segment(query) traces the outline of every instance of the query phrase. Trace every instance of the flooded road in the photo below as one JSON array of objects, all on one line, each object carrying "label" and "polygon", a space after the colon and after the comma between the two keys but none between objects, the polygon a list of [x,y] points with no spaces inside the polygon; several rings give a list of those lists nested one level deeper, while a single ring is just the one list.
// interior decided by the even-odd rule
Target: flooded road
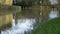
[{"label": "flooded road", "polygon": [[[31,34],[31,31],[34,30],[35,26],[39,24],[36,24],[38,21],[41,21],[41,16],[40,16],[40,13],[39,14],[40,10],[38,9],[36,10],[36,9],[25,9],[21,12],[21,14],[20,13],[18,13],[15,15],[16,19],[15,18],[12,20],[12,27],[9,28],[9,29],[3,31],[2,29],[1,34]],[[44,14],[45,12],[43,12],[43,15],[42,18],[44,18],[44,19],[42,19],[42,20],[46,20],[46,19],[53,19],[53,18],[56,18],[59,17],[59,13],[58,10],[56,8],[54,10],[51,8],[51,10],[49,11],[49,13],[46,12],[46,15]],[[39,20],[40,17],[40,20]],[[44,15],[45,15],[45,16]],[[48,17],[48,18],[47,18]]]}]

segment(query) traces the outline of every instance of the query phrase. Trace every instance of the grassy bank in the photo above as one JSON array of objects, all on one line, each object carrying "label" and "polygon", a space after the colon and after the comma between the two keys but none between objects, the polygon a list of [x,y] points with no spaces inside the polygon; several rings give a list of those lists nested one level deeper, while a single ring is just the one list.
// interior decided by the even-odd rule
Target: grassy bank
[{"label": "grassy bank", "polygon": [[43,23],[40,23],[37,28],[37,29],[32,32],[32,34],[60,34],[60,17],[50,20],[47,21]]}]

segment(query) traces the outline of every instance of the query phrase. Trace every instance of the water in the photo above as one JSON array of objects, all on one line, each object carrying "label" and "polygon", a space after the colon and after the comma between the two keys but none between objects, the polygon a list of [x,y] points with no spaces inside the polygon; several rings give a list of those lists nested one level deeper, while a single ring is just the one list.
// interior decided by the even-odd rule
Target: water
[{"label": "water", "polygon": [[[39,15],[39,11],[40,9],[37,10],[37,9],[24,9],[23,11],[21,11],[22,13],[20,14],[20,13],[18,13],[16,15],[13,16],[16,16],[18,19],[15,21],[15,19],[12,20],[12,27],[4,31],[1,31],[1,34],[25,34],[26,31],[26,34],[28,34],[28,32],[30,32],[30,34],[31,34],[31,31],[36,29],[35,28],[37,28],[36,26],[37,25],[36,22],[37,20],[36,20],[37,18],[40,18],[40,20],[42,22],[42,20],[53,19],[53,18],[56,18],[59,17],[59,14],[57,9],[51,10],[50,12],[48,11],[48,12],[46,12],[47,13],[46,15],[44,14],[45,13],[45,11],[43,12],[43,16],[41,16]],[[46,19],[46,17],[50,17]],[[42,18],[39,17],[42,17]],[[47,14],[49,14],[47,15]],[[28,17],[30,17],[28,18]],[[42,18],[44,18],[42,19]],[[16,22],[16,21],[18,21]],[[21,15],[22,14],[22,15]],[[33,18],[32,17],[33,17]],[[20,18],[20,19],[19,19]],[[35,19],[34,19],[35,18]],[[36,25],[35,25],[36,24]],[[35,27],[34,27],[35,26]]]},{"label": "water", "polygon": [[59,17],[59,14],[56,8],[53,10],[52,9],[49,15],[49,19],[51,19]]},{"label": "water", "polygon": [[[41,11],[36,9],[34,10],[33,8],[33,10],[29,8],[25,9],[24,8],[21,12],[14,15],[17,19],[18,20],[15,21],[15,19],[12,20],[12,27],[4,31],[1,31],[1,34],[23,34],[28,33],[26,34],[30,33],[31,34],[31,31],[35,29],[37,27],[34,27],[34,24],[36,26],[35,23],[36,25],[36,20],[39,15],[39,11]],[[16,22],[17,21],[17,23],[14,23]],[[19,18],[20,18],[20,19],[19,20]],[[23,20],[23,18],[24,18],[24,19]],[[26,18],[26,19],[25,20],[25,18]]]},{"label": "water", "polygon": [[31,30],[35,29],[33,28],[33,24],[34,24],[36,20],[34,19],[19,19],[17,20],[17,24],[15,24],[15,19],[13,19],[12,23],[12,27],[11,28],[4,31],[1,31],[1,34],[24,34],[24,32],[28,32],[26,33],[31,32]]},{"label": "water", "polygon": [[54,5],[58,3],[58,0],[49,0],[52,6],[53,5]]}]

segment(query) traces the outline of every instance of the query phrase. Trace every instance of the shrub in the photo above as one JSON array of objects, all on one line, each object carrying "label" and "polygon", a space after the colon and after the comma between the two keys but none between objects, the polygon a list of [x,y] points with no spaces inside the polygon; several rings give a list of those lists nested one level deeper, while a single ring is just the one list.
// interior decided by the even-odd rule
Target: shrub
[{"label": "shrub", "polygon": [[43,23],[40,23],[36,30],[33,31],[32,34],[60,34],[60,17],[50,20],[47,21]]}]

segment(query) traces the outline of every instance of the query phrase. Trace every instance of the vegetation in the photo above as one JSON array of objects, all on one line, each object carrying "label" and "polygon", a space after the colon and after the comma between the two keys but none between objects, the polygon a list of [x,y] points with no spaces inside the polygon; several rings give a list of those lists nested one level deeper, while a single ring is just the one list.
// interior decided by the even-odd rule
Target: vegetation
[{"label": "vegetation", "polygon": [[32,34],[60,34],[60,17],[50,20],[47,21],[38,25],[37,29],[32,31]]},{"label": "vegetation", "polygon": [[16,2],[16,4],[13,3],[13,5],[16,5],[24,7],[32,6],[32,2],[31,1],[27,2],[23,1],[19,2],[20,1]]}]

